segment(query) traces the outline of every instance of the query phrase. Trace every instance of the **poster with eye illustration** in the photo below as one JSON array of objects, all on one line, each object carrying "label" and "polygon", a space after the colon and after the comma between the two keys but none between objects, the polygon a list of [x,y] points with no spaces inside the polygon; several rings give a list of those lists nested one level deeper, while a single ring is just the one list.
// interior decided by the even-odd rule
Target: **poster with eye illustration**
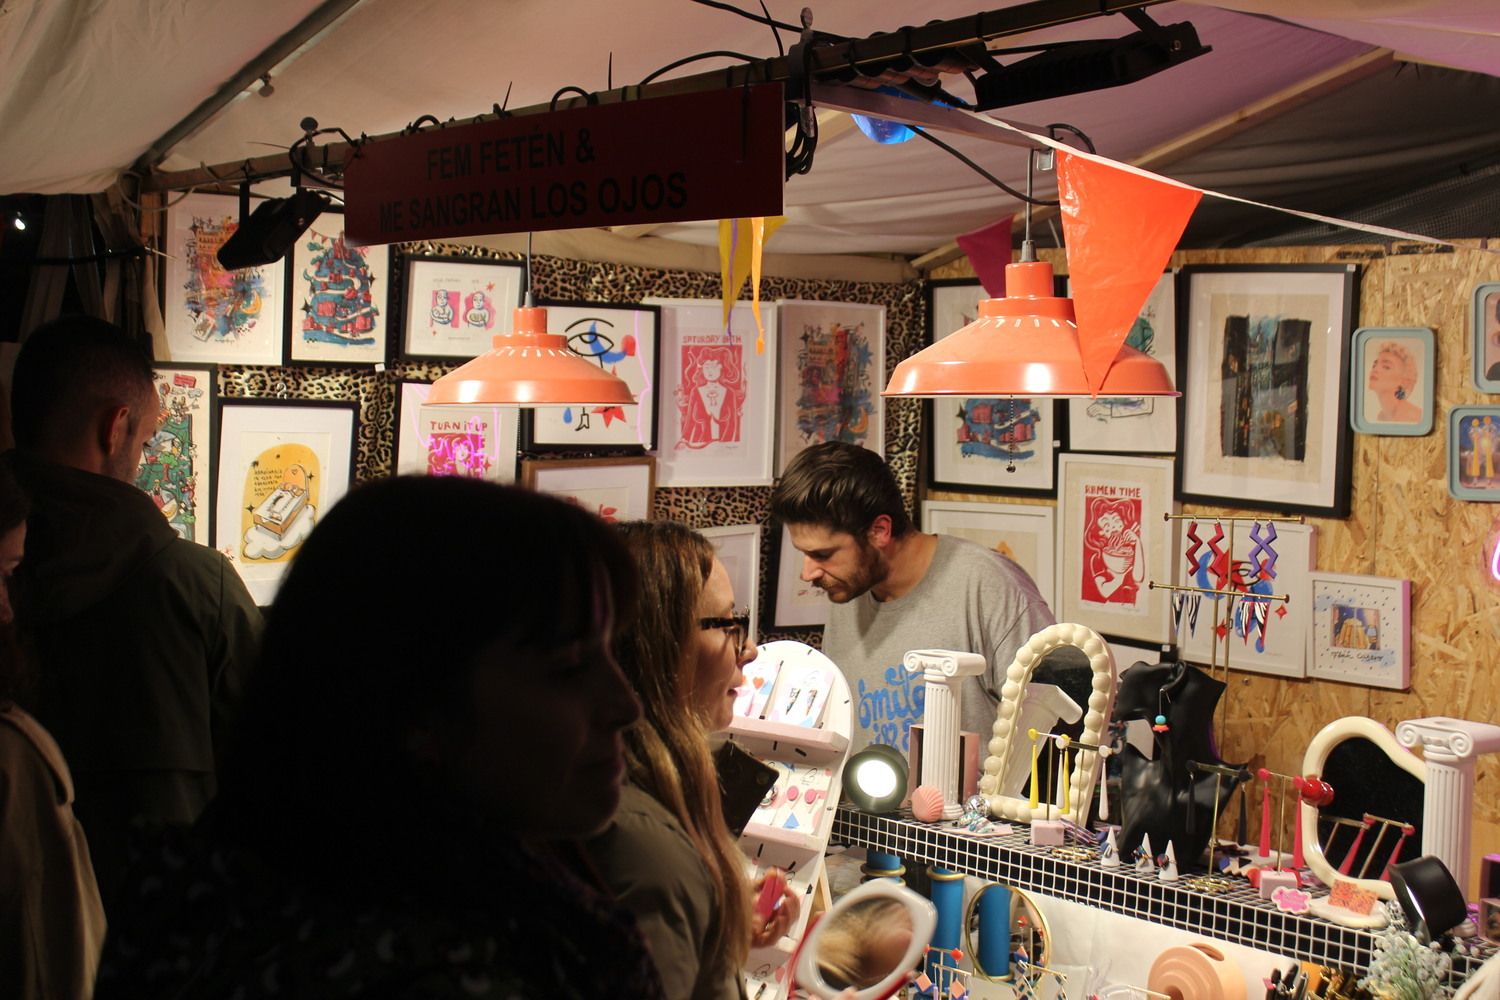
[{"label": "poster with eye illustration", "polygon": [[406,257],[406,310],[402,353],[406,358],[439,360],[470,359],[491,349],[494,335],[510,333],[513,328],[513,312],[518,303],[525,267],[519,262],[416,256]]},{"label": "poster with eye illustration", "polygon": [[181,537],[206,545],[210,543],[210,491],[215,443],[212,424],[215,389],[215,370],[211,367],[175,366],[154,371],[158,403],[157,432],[145,443],[134,484],[147,494]]},{"label": "poster with eye illustration", "polygon": [[516,480],[516,464],[518,416],[516,407],[486,406],[427,406],[426,400],[431,388],[430,383],[402,382],[398,391],[396,417],[396,473],[404,475],[445,475],[487,479],[495,482],[512,483]]},{"label": "poster with eye illustration", "polygon": [[592,302],[538,302],[548,309],[548,332],[563,336],[570,351],[624,380],[637,401],[636,405],[540,406],[523,411],[523,433],[526,450],[564,451],[605,446],[635,447],[648,451],[656,446],[660,309],[653,306],[618,306]]},{"label": "poster with eye illustration", "polygon": [[280,365],[282,361],[286,265],[282,262],[230,271],[219,265],[217,251],[239,229],[239,200],[231,196],[191,194],[172,204],[167,214],[164,314],[164,343],[157,343],[157,359],[168,361],[252,365]]},{"label": "poster with eye illustration", "polygon": [[807,446],[830,441],[852,442],[883,455],[883,411],[880,394],[884,386],[884,306],[785,300],[777,305],[781,345],[778,396],[778,473]]},{"label": "poster with eye illustration", "polygon": [[258,605],[269,605],[289,562],[329,507],[346,493],[351,483],[357,403],[239,399],[220,402],[218,463],[214,544],[234,565]]},{"label": "poster with eye illustration", "polygon": [[1056,567],[1059,591],[1055,608],[1059,620],[1085,622],[1101,633],[1153,642],[1168,640],[1168,591],[1150,588],[1149,583],[1169,584],[1173,570],[1174,532],[1162,515],[1176,511],[1172,496],[1172,460],[1128,458],[1100,455],[1066,454],[1059,461],[1059,519]]},{"label": "poster with eye illustration", "polygon": [[661,387],[660,430],[657,446],[659,484],[665,486],[716,486],[769,485],[773,482],[772,434],[776,363],[776,309],[764,302],[759,309],[765,332],[763,353],[757,349],[759,334],[750,303],[735,303],[726,329],[721,302],[716,300],[648,299],[646,303],[661,306]]}]

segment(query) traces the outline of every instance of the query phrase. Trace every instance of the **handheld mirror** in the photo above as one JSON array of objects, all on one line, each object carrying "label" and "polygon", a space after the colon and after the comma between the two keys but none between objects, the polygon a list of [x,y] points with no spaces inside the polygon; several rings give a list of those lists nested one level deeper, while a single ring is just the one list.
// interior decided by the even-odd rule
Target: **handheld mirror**
[{"label": "handheld mirror", "polygon": [[873,880],[845,894],[823,917],[805,940],[795,965],[796,983],[816,996],[830,1000],[849,988],[855,988],[855,1000],[884,1000],[908,981],[908,973],[918,967],[935,929],[938,915],[933,904],[913,890],[884,879]]}]

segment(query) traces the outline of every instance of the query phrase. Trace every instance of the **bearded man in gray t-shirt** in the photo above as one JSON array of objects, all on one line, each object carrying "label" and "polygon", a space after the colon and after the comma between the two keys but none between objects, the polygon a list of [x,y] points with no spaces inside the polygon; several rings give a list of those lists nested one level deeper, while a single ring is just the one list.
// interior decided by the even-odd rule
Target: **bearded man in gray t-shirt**
[{"label": "bearded man in gray t-shirt", "polygon": [[878,453],[850,444],[830,441],[804,450],[790,464],[771,497],[771,514],[786,526],[793,545],[803,556],[801,578],[823,589],[832,603],[821,648],[846,676],[854,701],[854,749],[875,741],[908,751],[910,724],[921,721],[925,689],[922,679],[905,671],[901,659],[911,649],[940,648],[978,653],[987,659],[984,675],[963,679],[961,728],[989,736],[1004,676],[1017,650],[1035,632],[1056,620],[1028,574],[1009,559],[967,540],[916,531],[890,470]]}]

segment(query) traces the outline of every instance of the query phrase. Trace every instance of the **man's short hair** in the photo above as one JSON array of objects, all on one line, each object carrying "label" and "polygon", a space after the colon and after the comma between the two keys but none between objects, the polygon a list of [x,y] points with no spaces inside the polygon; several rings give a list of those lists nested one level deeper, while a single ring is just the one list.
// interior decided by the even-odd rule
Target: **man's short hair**
[{"label": "man's short hair", "polygon": [[154,375],[150,355],[113,323],[92,317],[70,316],[47,322],[28,335],[17,357],[12,382],[13,431],[18,448],[37,449],[69,444],[88,433],[90,424],[103,407],[139,406],[154,396]]},{"label": "man's short hair", "polygon": [[869,449],[843,442],[825,442],[808,448],[798,454],[788,466],[773,493],[770,505],[771,515],[785,524],[817,524],[860,537],[878,516],[884,514],[890,517],[893,536],[901,537],[913,528],[900,490],[883,457]]}]

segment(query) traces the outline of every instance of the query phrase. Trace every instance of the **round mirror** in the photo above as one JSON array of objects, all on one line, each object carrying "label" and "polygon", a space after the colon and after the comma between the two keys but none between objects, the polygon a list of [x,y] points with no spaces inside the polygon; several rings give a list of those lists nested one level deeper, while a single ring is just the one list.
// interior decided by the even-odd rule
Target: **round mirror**
[{"label": "round mirror", "polygon": [[1015,966],[1047,967],[1050,956],[1050,932],[1036,900],[1023,891],[1006,885],[992,883],[981,888],[972,896],[966,909],[964,923],[964,950],[972,961],[976,976],[991,981],[1009,981],[1015,976]]},{"label": "round mirror", "polygon": [[934,905],[916,892],[887,880],[877,878],[842,896],[815,926],[803,944],[795,965],[796,982],[815,996],[831,998],[852,987],[858,1000],[883,1000],[907,982],[909,972],[917,968],[936,927],[937,915]]}]

